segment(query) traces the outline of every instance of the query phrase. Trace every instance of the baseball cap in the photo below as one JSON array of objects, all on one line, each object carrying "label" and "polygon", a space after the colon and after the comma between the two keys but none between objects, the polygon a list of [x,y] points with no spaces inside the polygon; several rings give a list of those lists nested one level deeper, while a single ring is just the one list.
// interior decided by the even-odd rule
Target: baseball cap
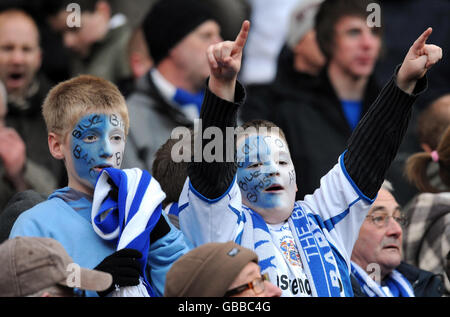
[{"label": "baseball cap", "polygon": [[38,292],[44,289],[58,284],[63,286],[85,290],[102,291],[108,289],[112,282],[112,277],[109,273],[72,266],[73,261],[61,244],[57,241],[51,238],[29,237],[18,237],[7,240],[0,245],[0,262],[2,265],[0,272],[0,296],[5,297],[18,297],[30,295]]},{"label": "baseball cap", "polygon": [[200,246],[192,250],[181,257],[173,264],[166,277],[166,284],[164,296],[169,297],[223,297],[229,287],[242,270],[248,263],[253,262],[258,263],[258,258],[256,253],[231,241],[224,243],[208,243]]},{"label": "baseball cap", "polygon": [[315,20],[315,16],[323,0],[303,0],[292,10],[289,21],[286,41],[288,46],[292,49],[297,45],[300,40],[304,37],[306,33],[314,28]]}]

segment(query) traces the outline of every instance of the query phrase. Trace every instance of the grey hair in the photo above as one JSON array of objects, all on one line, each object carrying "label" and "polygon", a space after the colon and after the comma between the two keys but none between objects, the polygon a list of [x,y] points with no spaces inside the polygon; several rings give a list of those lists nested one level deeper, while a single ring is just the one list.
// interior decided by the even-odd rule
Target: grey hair
[{"label": "grey hair", "polygon": [[382,189],[389,191],[391,193],[395,192],[394,191],[394,190],[393,186],[391,182],[387,180],[384,180],[381,186],[381,190]]}]

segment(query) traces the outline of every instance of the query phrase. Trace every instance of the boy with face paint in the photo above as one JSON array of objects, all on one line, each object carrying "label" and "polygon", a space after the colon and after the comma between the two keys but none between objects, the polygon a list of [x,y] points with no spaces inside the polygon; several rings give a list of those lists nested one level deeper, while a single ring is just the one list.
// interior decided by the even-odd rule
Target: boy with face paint
[{"label": "boy with face paint", "polygon": [[[114,168],[119,169],[122,161],[129,125],[128,113],[125,101],[116,86],[106,80],[92,76],[82,75],[59,84],[50,91],[43,105],[43,113],[48,131],[48,143],[51,154],[56,158],[64,161],[68,176],[68,186],[57,190],[49,196],[47,201],[41,203],[21,214],[11,230],[10,237],[25,236],[52,237],[61,243],[77,264],[83,267],[94,268],[111,273],[113,277],[113,282],[110,288],[98,295],[107,295],[116,287],[138,285],[140,272],[138,260],[142,255],[138,250],[124,248],[116,252],[117,242],[102,239],[94,230],[91,220],[91,214],[94,190],[97,179],[104,168]],[[151,232],[146,271],[148,281],[157,295],[162,295],[164,290],[165,275],[174,261],[188,250],[180,231],[168,224],[163,214]],[[88,293],[90,297],[97,293]]]},{"label": "boy with face paint", "polygon": [[[280,130],[266,122],[251,122],[243,126],[256,128],[253,132],[238,134],[236,141],[236,162],[229,162],[224,156],[222,162],[190,162],[188,168],[188,177],[179,201],[179,217],[181,229],[194,246],[210,242],[221,242],[231,240],[257,252],[262,275],[268,273],[271,282],[281,288],[284,296],[353,296],[349,276],[351,251],[357,238],[360,227],[384,179],[385,174],[397,151],[407,127],[412,105],[417,97],[426,87],[425,72],[442,57],[442,49],[433,45],[427,45],[426,41],[432,30],[428,28],[413,44],[401,66],[397,68],[392,79],[388,82],[371,108],[356,128],[337,164],[322,178],[320,187],[311,195],[306,196],[304,201],[295,201],[295,174],[287,144]],[[211,73],[201,112],[202,130],[198,134],[213,126],[218,127],[225,133],[227,127],[235,127],[238,108],[244,103],[245,95],[244,88],[236,81],[241,64],[242,53],[249,31],[249,22],[245,21],[235,41],[228,41],[210,46],[207,53]]]}]

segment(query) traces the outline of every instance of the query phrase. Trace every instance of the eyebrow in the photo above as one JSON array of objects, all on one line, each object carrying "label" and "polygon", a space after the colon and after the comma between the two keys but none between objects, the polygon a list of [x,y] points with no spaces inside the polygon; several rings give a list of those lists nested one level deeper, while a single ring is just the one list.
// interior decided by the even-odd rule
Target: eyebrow
[{"label": "eyebrow", "polygon": [[[375,206],[372,208],[371,213],[373,213],[377,211],[387,211],[386,207],[382,205],[378,205],[380,206]],[[399,205],[398,204],[394,210],[395,211],[401,211],[401,209]]]}]

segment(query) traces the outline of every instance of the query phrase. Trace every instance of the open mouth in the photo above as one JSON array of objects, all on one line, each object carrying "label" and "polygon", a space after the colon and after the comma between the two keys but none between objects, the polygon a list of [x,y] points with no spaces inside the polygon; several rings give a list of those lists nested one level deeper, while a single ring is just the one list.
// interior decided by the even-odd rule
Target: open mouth
[{"label": "open mouth", "polygon": [[285,189],[282,186],[278,184],[274,184],[270,186],[265,189],[264,192],[272,193],[276,193]]},{"label": "open mouth", "polygon": [[97,165],[92,168],[93,170],[97,172],[101,172],[103,170],[101,169],[112,167],[112,165],[108,164],[99,164],[101,165]]},{"label": "open mouth", "polygon": [[10,79],[15,80],[19,80],[23,78],[23,74],[21,73],[11,73],[9,76]]},{"label": "open mouth", "polygon": [[16,88],[22,85],[25,78],[24,74],[20,72],[13,72],[8,75],[8,85],[12,87],[12,88]]}]

